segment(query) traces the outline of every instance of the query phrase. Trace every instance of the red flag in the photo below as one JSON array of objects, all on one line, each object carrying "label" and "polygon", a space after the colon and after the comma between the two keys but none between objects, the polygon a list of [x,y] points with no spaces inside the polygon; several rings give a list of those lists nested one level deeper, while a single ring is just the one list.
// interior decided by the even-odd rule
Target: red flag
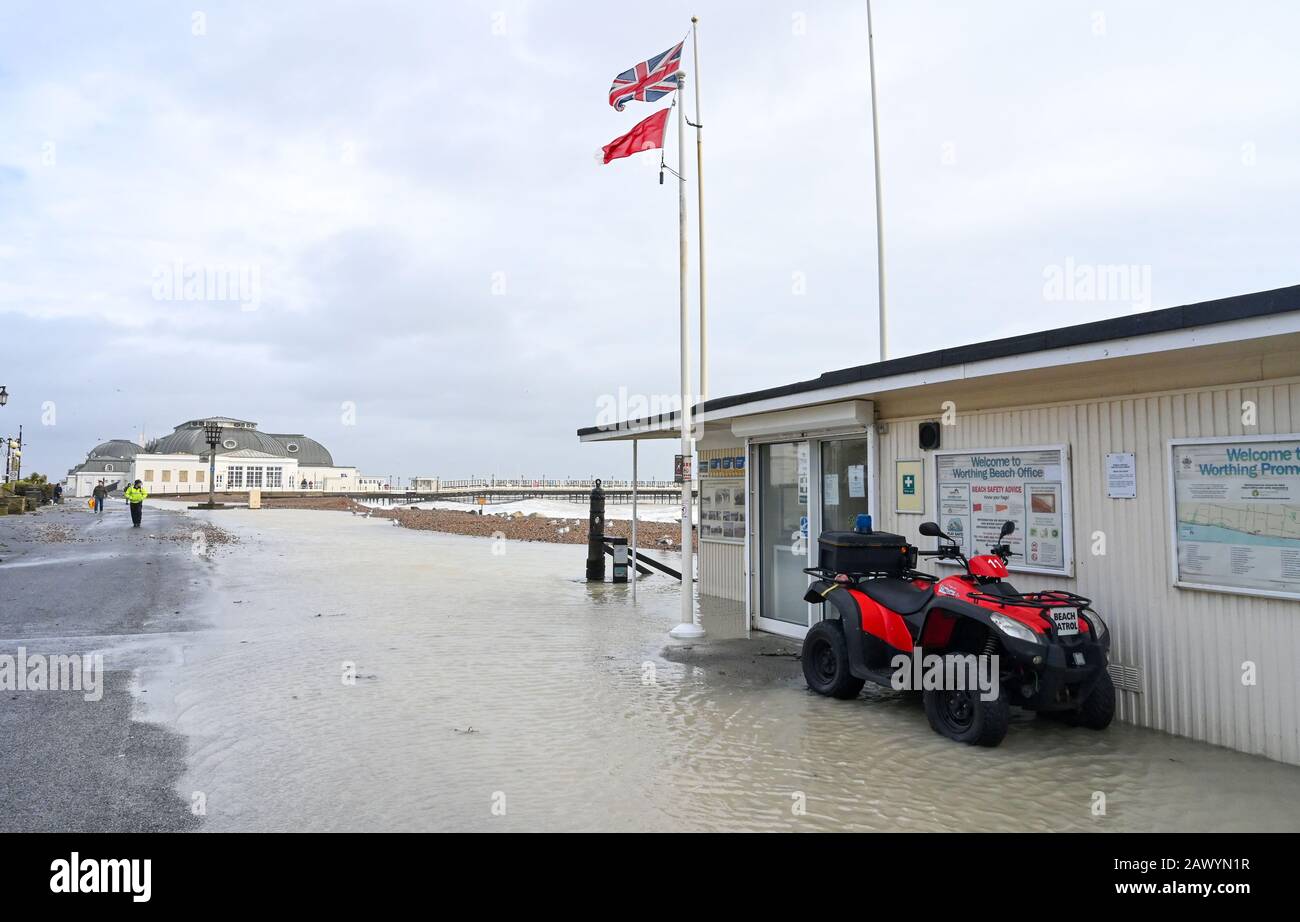
[{"label": "red flag", "polygon": [[655,113],[637,124],[626,134],[615,139],[603,147],[605,165],[615,159],[626,157],[645,150],[662,148],[667,119],[670,109],[665,109]]}]

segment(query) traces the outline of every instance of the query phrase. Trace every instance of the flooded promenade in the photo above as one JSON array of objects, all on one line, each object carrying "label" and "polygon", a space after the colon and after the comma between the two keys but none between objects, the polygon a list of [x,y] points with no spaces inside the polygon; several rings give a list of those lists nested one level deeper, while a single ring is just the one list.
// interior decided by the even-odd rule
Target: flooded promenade
[{"label": "flooded promenade", "polygon": [[[175,775],[159,774],[175,796],[155,798],[148,810],[185,812],[174,824],[208,830],[1300,830],[1300,769],[1122,724],[1098,734],[1020,715],[1002,746],[988,751],[953,744],[931,732],[918,701],[889,693],[867,693],[853,702],[824,699],[805,690],[795,644],[772,637],[722,638],[684,647],[666,637],[678,611],[678,584],[658,576],[641,582],[635,607],[628,587],[584,583],[581,548],[411,531],[376,518],[302,510],[187,512],[149,508],[143,536],[107,523],[93,540],[35,547],[0,566],[5,598],[22,598],[21,583],[56,567],[74,575],[79,556],[115,553],[127,541],[163,548],[159,575],[182,599],[182,608],[153,611],[143,632],[95,631],[94,601],[83,582],[65,578],[58,605],[88,610],[73,633],[104,650],[109,668],[130,669],[137,732],[176,742],[159,757],[177,760]],[[188,543],[160,538],[186,534],[204,519],[220,523],[238,542],[195,557]],[[89,516],[67,508],[40,517],[85,531]],[[6,651],[39,628],[26,622],[5,632]],[[120,589],[109,581],[94,591],[107,598]],[[1105,815],[1094,815],[1097,791],[1105,795]]]}]

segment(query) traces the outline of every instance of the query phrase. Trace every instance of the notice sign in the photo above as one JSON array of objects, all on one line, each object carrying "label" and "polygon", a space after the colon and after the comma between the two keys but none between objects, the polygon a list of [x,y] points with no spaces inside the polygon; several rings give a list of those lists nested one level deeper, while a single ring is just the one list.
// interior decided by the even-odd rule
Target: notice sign
[{"label": "notice sign", "polygon": [[1174,497],[1175,582],[1179,585],[1300,598],[1300,434],[1257,439],[1196,440],[1170,443]]},{"label": "notice sign", "polygon": [[742,482],[720,478],[702,480],[699,498],[699,538],[705,541],[739,544],[744,542],[746,514],[744,486]]},{"label": "notice sign", "polygon": [[1072,576],[1071,512],[1069,505],[1068,455],[1065,445],[1022,449],[935,453],[935,479],[937,524],[959,544],[966,555],[985,554],[995,545],[1004,522],[1013,521],[1016,530],[1005,540],[1012,552],[1009,569]]},{"label": "notice sign", "polygon": [[1109,498],[1136,498],[1137,493],[1135,453],[1130,452],[1106,453],[1107,494]]},{"label": "notice sign", "polygon": [[923,460],[896,460],[895,494],[896,496],[895,511],[901,513],[923,514],[925,509],[923,485]]}]

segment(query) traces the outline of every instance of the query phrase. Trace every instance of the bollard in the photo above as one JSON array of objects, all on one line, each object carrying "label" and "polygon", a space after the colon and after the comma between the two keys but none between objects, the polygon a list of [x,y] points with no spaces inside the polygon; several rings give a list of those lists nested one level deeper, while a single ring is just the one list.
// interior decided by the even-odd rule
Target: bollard
[{"label": "bollard", "polygon": [[590,495],[588,546],[588,554],[586,566],[586,580],[591,581],[603,581],[605,576],[604,543],[604,533],[605,501],[601,481],[597,479]]}]

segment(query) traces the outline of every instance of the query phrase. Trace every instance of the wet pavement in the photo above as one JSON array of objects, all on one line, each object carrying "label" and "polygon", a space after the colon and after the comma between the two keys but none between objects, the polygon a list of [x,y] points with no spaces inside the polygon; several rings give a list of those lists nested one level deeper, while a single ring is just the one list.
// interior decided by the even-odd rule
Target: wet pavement
[{"label": "wet pavement", "polygon": [[[804,688],[795,644],[766,635],[680,644],[666,637],[679,612],[677,583],[657,575],[642,582],[633,606],[629,587],[584,582],[582,547],[484,539],[402,529],[385,520],[333,512],[278,510],[169,513],[151,510],[159,523],[171,515],[181,531],[209,517],[240,537],[237,544],[193,560],[188,546],[167,541],[163,566],[184,598],[178,611],[103,640],[112,667],[132,670],[138,731],[181,742],[180,751],[155,760],[182,765],[152,822],[189,824],[191,802],[204,802],[203,830],[1300,830],[1300,769],[1121,724],[1099,733],[1018,715],[1003,746],[989,751],[957,745],[931,732],[918,700],[892,693],[866,693],[854,702],[820,698]],[[37,547],[0,567],[6,608],[10,586],[54,565],[29,565],[43,554],[60,554],[58,569],[75,574],[76,557],[106,551],[101,542]],[[88,608],[85,579],[46,584],[47,614]],[[708,604],[705,627],[735,623],[735,613]],[[105,793],[88,782],[81,796],[90,803]],[[95,620],[82,615],[70,622],[89,632]],[[31,778],[17,777],[10,786],[25,791]],[[110,754],[87,750],[88,764]],[[135,811],[121,825],[144,822]]]}]

